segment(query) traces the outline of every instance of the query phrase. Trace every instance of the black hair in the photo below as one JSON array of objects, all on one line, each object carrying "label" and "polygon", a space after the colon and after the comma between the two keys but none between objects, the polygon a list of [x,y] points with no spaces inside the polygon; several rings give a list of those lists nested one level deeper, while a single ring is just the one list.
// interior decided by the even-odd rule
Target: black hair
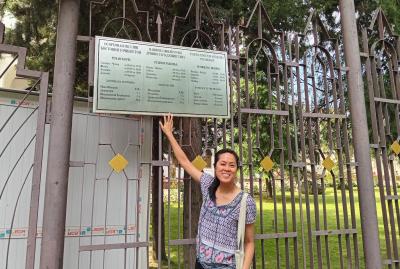
[{"label": "black hair", "polygon": [[[217,162],[218,162],[221,155],[225,153],[228,153],[234,156],[236,162],[236,166],[239,167],[239,157],[235,151],[231,149],[222,149],[218,151],[215,154],[214,169],[216,166]],[[208,190],[209,191],[209,195],[212,201],[216,202],[216,191],[220,183],[219,179],[215,176],[214,180],[210,186]]]}]

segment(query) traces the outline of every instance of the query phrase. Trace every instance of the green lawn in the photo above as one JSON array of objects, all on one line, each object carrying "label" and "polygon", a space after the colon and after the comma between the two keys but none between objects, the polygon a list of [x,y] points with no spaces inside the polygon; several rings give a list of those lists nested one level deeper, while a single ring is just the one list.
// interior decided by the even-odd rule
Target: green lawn
[{"label": "green lawn", "polygon": [[[292,215],[292,209],[290,193],[286,191],[286,207],[287,231],[285,231],[282,192],[277,192],[278,198],[276,202],[271,199],[262,199],[262,219],[260,212],[260,196],[255,196],[258,212],[256,223],[257,234],[267,234],[270,238],[262,240],[256,240],[256,268],[278,268],[278,263],[281,268],[285,268],[288,261],[290,268],[294,268],[296,239],[275,238],[274,234],[294,233],[297,228],[297,247],[299,268],[303,268],[303,263],[306,262],[306,268],[310,268],[310,255],[308,229],[316,231],[314,203],[313,195],[309,195],[310,203],[310,224],[307,226],[307,213],[304,193],[301,197],[302,203],[303,222],[301,222],[298,193],[295,194],[295,216]],[[364,268],[361,227],[359,214],[357,189],[354,189],[355,211],[355,216],[357,235],[347,235],[311,236],[313,258],[315,267],[318,268],[318,244],[323,268],[341,268],[341,262],[344,268],[349,268],[348,264],[352,263],[354,269],[355,261],[355,252],[358,247],[359,268]],[[338,230],[338,224],[341,229],[345,229],[343,202],[341,192],[337,191],[338,211],[335,206],[335,197],[333,188],[327,188],[325,192],[326,217],[324,221],[323,195],[318,195],[320,230],[328,230],[333,231]],[[166,240],[182,238],[182,224],[183,206],[178,207],[178,202],[172,202],[168,210],[168,203],[165,204],[166,234]],[[188,246],[175,247],[165,249],[170,256],[171,268],[177,268],[183,261],[183,248]],[[376,191],[380,235],[382,254],[382,259],[386,258],[384,250],[385,244],[384,232],[381,209],[378,192]],[[348,189],[346,191],[346,204],[349,227],[351,230],[351,215]],[[293,227],[293,216],[296,220],[296,227]],[[303,256],[303,243],[305,247]],[[168,218],[168,211],[171,217]],[[304,237],[301,235],[304,230]]]}]

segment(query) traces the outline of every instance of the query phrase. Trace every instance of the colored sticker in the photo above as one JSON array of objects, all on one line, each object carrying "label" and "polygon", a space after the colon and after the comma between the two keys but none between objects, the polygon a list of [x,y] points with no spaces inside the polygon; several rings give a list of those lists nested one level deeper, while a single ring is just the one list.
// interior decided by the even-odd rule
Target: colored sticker
[{"label": "colored sticker", "polygon": [[261,162],[261,164],[260,162],[262,168],[267,172],[271,171],[275,163],[273,162],[269,156],[266,156]]},{"label": "colored sticker", "polygon": [[329,157],[328,157],[324,159],[322,163],[323,167],[329,171],[331,171],[335,165],[334,161]]},{"label": "colored sticker", "polygon": [[201,171],[205,168],[207,164],[204,160],[199,154],[192,162],[192,163],[196,168],[197,169],[200,171]]},{"label": "colored sticker", "polygon": [[117,154],[114,158],[109,161],[109,164],[113,169],[115,171],[118,173],[119,173],[123,170],[124,170],[128,163],[128,162],[124,157],[123,155],[119,154]]},{"label": "colored sticker", "polygon": [[400,152],[400,145],[397,140],[391,145],[392,152],[393,151],[397,156]]}]

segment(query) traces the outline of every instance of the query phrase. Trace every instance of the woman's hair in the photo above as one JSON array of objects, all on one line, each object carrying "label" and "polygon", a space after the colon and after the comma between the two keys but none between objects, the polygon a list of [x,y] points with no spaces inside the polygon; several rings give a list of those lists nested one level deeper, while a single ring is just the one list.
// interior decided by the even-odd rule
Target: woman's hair
[{"label": "woman's hair", "polygon": [[[214,168],[216,168],[216,165],[219,160],[220,156],[225,153],[228,153],[234,156],[236,162],[236,166],[239,167],[239,157],[235,151],[231,149],[222,149],[218,151],[215,154]],[[216,191],[220,183],[219,179],[215,176],[214,180],[208,189],[211,200],[215,202],[216,198]]]}]

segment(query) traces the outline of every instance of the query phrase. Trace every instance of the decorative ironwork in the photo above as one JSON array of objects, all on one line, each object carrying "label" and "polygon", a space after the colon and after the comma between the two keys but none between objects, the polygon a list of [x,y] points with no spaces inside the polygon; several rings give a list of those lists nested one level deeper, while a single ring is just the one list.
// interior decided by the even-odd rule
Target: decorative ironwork
[{"label": "decorative ironwork", "polygon": [[[10,227],[2,227],[9,231],[13,230],[16,217],[16,210],[22,198],[26,199],[24,189],[30,186],[30,207],[29,212],[24,212],[29,218],[28,222],[25,224],[28,228],[27,237],[25,267],[27,269],[34,269],[36,250],[37,227],[39,220],[39,202],[45,130],[47,107],[48,81],[49,76],[47,72],[36,71],[25,68],[26,52],[26,48],[13,46],[3,43],[3,39],[5,27],[0,22],[0,52],[3,54],[8,54],[15,55],[13,59],[5,68],[0,75],[1,79],[11,68],[16,60],[16,76],[32,80],[32,86],[26,91],[18,91],[8,90],[11,92],[16,92],[24,94],[23,98],[16,104],[10,106],[6,115],[2,116],[2,122],[0,126],[0,136],[5,143],[0,147],[0,159],[2,163],[13,162],[11,170],[3,174],[7,178],[0,178],[0,205],[12,204],[14,209],[10,215],[12,219],[6,219],[4,223],[9,223]],[[28,131],[32,136],[19,154],[17,160],[9,160],[10,150],[20,143],[21,133]],[[8,187],[12,186],[16,186],[20,184],[15,202],[9,199],[8,195],[3,196]],[[10,246],[13,234],[11,233],[6,237],[7,243],[7,249],[5,257],[5,265],[7,269],[9,265]],[[24,108],[24,103],[28,98],[39,95],[38,102],[34,108]],[[20,183],[16,174],[17,169],[25,172],[25,176]],[[24,171],[21,166],[24,161],[30,163]],[[7,207],[0,206],[0,210],[6,215]],[[22,123],[18,126],[14,126],[14,121],[18,122],[22,117]],[[32,124],[37,126],[35,130],[28,130]]]},{"label": "decorative ironwork", "polygon": [[[368,91],[368,99],[370,115],[370,136],[371,146],[375,162],[376,172],[384,231],[385,244],[381,248],[385,249],[385,255],[383,263],[390,268],[398,262],[399,258],[398,240],[399,238],[398,229],[400,229],[400,215],[398,197],[398,192],[396,178],[400,175],[396,169],[399,163],[397,158],[398,150],[397,143],[400,133],[400,120],[399,116],[400,108],[400,81],[398,55],[400,51],[400,41],[399,37],[394,35],[393,31],[382,9],[379,8],[375,11],[373,19],[368,30],[363,28],[363,47],[362,56],[364,60],[365,74],[365,78]],[[367,34],[369,29],[371,35]]]},{"label": "decorative ironwork", "polygon": [[[354,174],[356,164],[353,159],[352,141],[349,132],[348,102],[346,82],[347,68],[343,66],[340,41],[331,37],[322,20],[314,10],[309,17],[303,34],[282,32],[275,29],[262,2],[257,0],[248,17],[236,25],[223,23],[214,18],[206,0],[192,0],[184,17],[174,16],[169,32],[169,44],[217,50],[224,50],[228,53],[229,83],[231,90],[231,119],[178,119],[177,126],[180,144],[193,158],[198,155],[199,170],[205,166],[199,157],[221,148],[231,147],[238,151],[240,156],[239,173],[240,186],[256,197],[258,212],[256,237],[256,252],[252,268],[332,268],[334,263],[340,268],[362,268],[362,252],[359,241]],[[400,211],[397,185],[400,130],[400,78],[399,65],[400,39],[394,33],[382,10],[378,9],[375,13],[369,29],[363,30],[363,44],[364,74],[368,92],[367,98],[370,114],[370,139],[376,170],[385,239],[385,264],[388,268],[397,267],[399,259],[398,246],[400,223]],[[189,180],[183,176],[181,168],[174,169],[171,149],[164,150],[167,157],[162,156],[162,134],[158,131],[159,154],[151,164],[158,168],[160,188],[158,195],[164,199],[162,187],[164,183],[170,186],[176,181],[177,188],[169,188],[165,196],[167,214],[163,215],[167,223],[168,268],[192,268],[191,260],[195,243],[196,223],[182,223],[182,215],[192,216],[197,214],[191,205],[199,200]],[[135,0],[120,0],[117,5],[111,0],[89,2],[89,36],[79,36],[78,40],[89,43],[89,69],[88,86],[93,86],[93,35],[102,35],[146,41],[162,42],[162,11],[158,4],[153,10],[139,10]],[[38,79],[25,96],[34,95],[34,88],[40,85],[40,104],[21,124],[0,150],[0,159],[4,157],[15,136],[31,118],[38,114],[38,131],[30,143],[36,140],[36,159],[42,155],[46,102],[47,74],[23,69],[27,49],[1,44],[0,51],[16,55],[13,61],[18,60],[17,75]],[[35,162],[28,172],[19,191],[19,195],[33,173],[31,220],[29,224],[27,268],[33,268],[35,249],[37,214],[41,164]],[[94,251],[122,249],[124,260],[128,259],[127,250],[132,249],[137,258],[141,249],[148,248],[148,238],[130,237],[125,233],[122,243],[96,245],[90,236],[90,245],[80,245],[80,252],[90,252],[90,260]],[[19,104],[0,127],[0,136],[20,108]],[[128,182],[133,180],[140,186],[139,176],[130,179],[122,168],[121,176]],[[0,202],[4,190],[11,181],[9,176],[0,187]],[[116,153],[109,141],[97,146]],[[161,232],[159,231],[157,259],[161,260]],[[109,183],[111,171],[107,178],[98,178],[94,184]],[[158,227],[160,231],[162,214],[160,202]],[[128,148],[135,145],[128,141],[123,151],[125,155]],[[164,181],[162,175],[163,166],[168,167]],[[196,137],[203,141],[203,146],[193,142]],[[178,218],[176,227],[171,227],[172,219]],[[172,202],[174,189],[177,193],[176,202]],[[12,175],[18,164],[17,160],[9,175]],[[182,201],[182,186],[184,182],[185,197]],[[1,72],[1,78],[11,65]],[[21,196],[17,195],[16,207]],[[151,36],[157,32],[157,39]],[[139,207],[139,199],[135,206]]]}]

